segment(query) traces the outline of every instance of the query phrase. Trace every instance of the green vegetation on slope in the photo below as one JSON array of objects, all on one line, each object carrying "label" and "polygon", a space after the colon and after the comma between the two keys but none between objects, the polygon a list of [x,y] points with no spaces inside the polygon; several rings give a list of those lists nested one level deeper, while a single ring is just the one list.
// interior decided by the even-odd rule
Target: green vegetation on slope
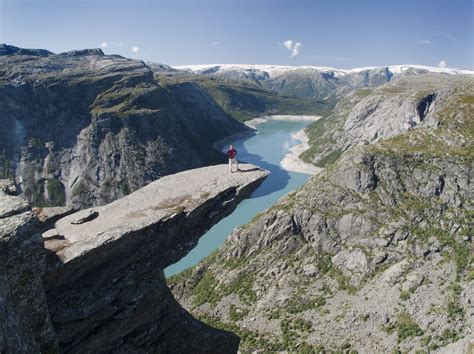
[{"label": "green vegetation on slope", "polygon": [[[351,108],[366,95],[355,94],[341,99],[337,105],[330,113],[324,116],[310,125],[305,130],[309,140],[310,148],[301,154],[299,158],[308,163],[313,163],[319,167],[326,167],[332,165],[342,154],[342,150],[334,147],[336,142],[332,133],[339,131],[349,115]],[[323,154],[320,159],[315,159],[315,156]],[[355,90],[356,93],[361,90]],[[372,90],[365,90],[368,92]]]},{"label": "green vegetation on slope", "polygon": [[228,114],[241,121],[245,121],[265,114],[325,115],[331,108],[331,103],[316,100],[308,98],[303,98],[292,96],[285,96],[243,83],[228,82],[217,82],[213,80],[198,83],[208,91],[224,110]]},{"label": "green vegetation on slope", "polygon": [[393,331],[397,332],[398,341],[400,342],[404,340],[409,338],[423,335],[423,332],[419,326],[408,313],[401,313],[398,317],[396,322],[386,327],[385,329],[388,333],[392,333]]},{"label": "green vegetation on slope", "polygon": [[47,187],[49,203],[52,206],[61,206],[65,205],[65,188],[64,186],[59,180],[55,179],[49,179],[47,182]]},{"label": "green vegetation on slope", "polygon": [[7,179],[12,178],[16,175],[12,167],[12,163],[6,156],[5,152],[4,150],[0,156],[0,178],[3,179]]},{"label": "green vegetation on slope", "polygon": [[251,82],[243,80],[230,80],[198,75],[186,74],[182,74],[165,79],[161,78],[161,82],[195,82],[208,92],[227,114],[240,121],[245,121],[266,114],[284,114],[307,115],[326,115],[332,108],[335,102],[329,101],[322,101],[310,98],[303,98],[294,96],[282,95],[275,92],[264,89]]}]

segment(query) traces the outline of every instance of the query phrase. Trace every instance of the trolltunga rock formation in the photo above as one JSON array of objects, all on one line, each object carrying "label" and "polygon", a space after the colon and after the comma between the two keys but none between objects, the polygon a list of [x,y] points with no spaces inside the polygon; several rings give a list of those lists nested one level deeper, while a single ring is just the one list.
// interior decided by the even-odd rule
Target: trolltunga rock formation
[{"label": "trolltunga rock formation", "polygon": [[[186,255],[197,243],[200,236],[219,220],[232,212],[240,201],[251,194],[269,173],[252,165],[243,164],[241,173],[229,174],[225,165],[212,166],[188,171],[162,178],[111,204],[77,212],[58,220],[53,229],[43,230],[44,252],[46,256],[46,269],[40,285],[46,294],[47,306],[44,298],[36,297],[46,310],[42,315],[54,328],[60,352],[171,352],[228,353],[238,351],[239,338],[234,334],[212,328],[195,319],[176,302],[166,284],[163,269]],[[40,346],[32,335],[28,316],[21,318],[16,319],[25,331],[24,351],[35,350]],[[28,309],[21,304],[13,308],[10,289],[0,283],[0,293],[7,293],[4,313],[19,309],[24,312]],[[13,350],[8,344],[3,348],[7,353]],[[28,249],[29,245],[24,242],[20,247]],[[10,268],[18,260],[12,258]],[[13,325],[9,333],[18,331]]]},{"label": "trolltunga rock formation", "polygon": [[200,236],[219,220],[230,213],[242,199],[250,195],[266,176],[267,172],[247,164],[241,167],[245,172],[229,174],[225,164],[188,171],[162,178],[125,197],[107,205],[74,213],[56,222],[55,229],[46,234],[45,246],[49,253],[47,274],[44,279],[53,325],[57,333],[61,350],[70,352],[106,350],[113,352],[121,351],[126,352],[154,351],[163,352],[237,352],[239,338],[233,334],[213,329],[191,317],[174,299],[166,284],[163,269],[185,256],[197,243]]}]

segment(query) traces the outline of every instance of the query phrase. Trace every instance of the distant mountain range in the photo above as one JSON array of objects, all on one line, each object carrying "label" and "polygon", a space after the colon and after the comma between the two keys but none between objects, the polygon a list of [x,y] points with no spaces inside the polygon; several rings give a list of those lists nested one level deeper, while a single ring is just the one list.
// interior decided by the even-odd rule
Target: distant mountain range
[{"label": "distant mountain range", "polygon": [[175,70],[186,70],[205,74],[214,73],[235,72],[237,71],[250,73],[251,72],[259,72],[266,73],[270,76],[274,76],[292,71],[302,70],[324,72],[333,72],[337,75],[345,75],[367,71],[387,68],[392,74],[411,73],[422,73],[429,72],[453,74],[474,74],[473,70],[453,68],[446,68],[418,65],[375,66],[346,69],[339,69],[331,67],[309,66],[294,66],[272,65],[233,64],[205,64],[203,65],[194,65],[172,66]]},{"label": "distant mountain range", "polygon": [[318,99],[328,99],[332,96],[340,97],[355,88],[379,86],[388,82],[394,78],[432,73],[443,74],[464,74],[473,75],[474,71],[470,70],[434,67],[418,65],[405,65],[355,68],[347,70],[328,67],[306,66],[251,65],[237,64],[210,64],[208,65],[195,65],[175,66],[174,69],[215,77],[234,80],[243,80],[252,82],[263,88],[283,94],[301,97],[310,97]]}]

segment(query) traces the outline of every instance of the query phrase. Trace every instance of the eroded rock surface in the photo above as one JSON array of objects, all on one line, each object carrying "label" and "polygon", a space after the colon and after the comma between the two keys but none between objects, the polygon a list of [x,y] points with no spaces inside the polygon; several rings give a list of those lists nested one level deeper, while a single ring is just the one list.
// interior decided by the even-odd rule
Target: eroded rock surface
[{"label": "eroded rock surface", "polygon": [[[239,202],[250,195],[269,173],[252,165],[241,164],[242,172],[230,174],[226,165],[221,165],[187,171],[160,179],[125,197],[107,205],[73,213],[69,208],[31,210],[25,198],[15,196],[16,190],[11,182],[0,180],[0,353],[30,353],[44,351],[76,352],[169,353],[197,352],[202,353],[236,353],[240,338],[232,333],[215,329],[195,319],[176,302],[166,283],[163,269],[185,256],[196,244],[200,236],[219,220],[232,212]],[[52,222],[62,215],[52,228]]]},{"label": "eroded rock surface", "polygon": [[[474,193],[472,185],[474,161],[473,148],[474,80],[468,77],[448,78],[427,76],[420,78],[399,80],[368,93],[357,92],[353,95],[366,95],[356,107],[348,105],[346,115],[337,112],[326,120],[327,126],[321,124],[315,150],[349,145],[347,152],[340,151],[323,173],[312,177],[302,188],[289,194],[244,227],[234,230],[225,243],[213,256],[170,280],[172,290],[179,302],[196,316],[220,328],[231,328],[242,337],[240,351],[339,352],[383,353],[392,352],[444,352],[463,353],[472,351],[474,252],[472,220]],[[409,114],[418,114],[417,107],[425,114],[414,129],[402,131],[396,129],[396,122]],[[380,137],[365,141],[364,134],[378,131]],[[378,109],[370,113],[366,104],[380,102]],[[436,97],[430,105],[423,99],[436,92]],[[381,93],[388,96],[379,102]],[[394,97],[408,99],[398,102]]]},{"label": "eroded rock surface", "polygon": [[56,337],[50,321],[50,317],[41,278],[45,270],[45,252],[38,223],[25,198],[14,196],[15,190],[12,183],[5,180],[0,180],[0,353],[30,353],[51,350],[57,347]]},{"label": "eroded rock surface", "polygon": [[213,141],[247,129],[223,111],[210,95],[196,84],[187,82],[163,82],[144,62],[113,55],[105,55],[99,48],[55,54],[47,51],[27,50],[3,45],[0,49],[0,175],[4,178],[15,178],[22,193],[36,206],[72,206],[80,208],[109,203],[165,175],[207,165],[226,162],[224,156],[212,148]]},{"label": "eroded rock surface", "polygon": [[[459,115],[461,120],[466,113],[464,108],[468,105],[463,100],[473,90],[474,80],[473,75],[459,75],[455,76],[434,74],[426,74],[418,76],[401,77],[385,85],[375,88],[369,88],[357,89],[346,95],[339,101],[330,114],[309,126],[306,131],[310,141],[311,148],[301,155],[305,161],[314,163],[318,166],[324,167],[335,161],[340,155],[356,146],[370,144],[405,133],[408,129],[407,124],[420,133],[429,129],[435,129],[439,127],[446,116],[452,114]],[[468,143],[458,135],[449,138],[454,146]]]},{"label": "eroded rock surface", "polygon": [[[56,236],[45,238],[45,247],[49,252],[47,273],[44,279],[54,327],[58,335],[60,348],[66,352],[100,351],[119,352],[195,352],[221,353],[237,351],[239,340],[237,336],[228,332],[216,330],[192,318],[174,299],[166,284],[163,269],[179,260],[196,245],[200,236],[221,218],[229,214],[242,199],[250,195],[266,176],[267,172],[252,165],[242,164],[242,172],[230,174],[226,165],[221,165],[187,171],[160,179],[123,198],[104,206],[78,212],[60,219],[55,225]],[[98,214],[94,218],[79,224],[72,223],[92,213]]]}]

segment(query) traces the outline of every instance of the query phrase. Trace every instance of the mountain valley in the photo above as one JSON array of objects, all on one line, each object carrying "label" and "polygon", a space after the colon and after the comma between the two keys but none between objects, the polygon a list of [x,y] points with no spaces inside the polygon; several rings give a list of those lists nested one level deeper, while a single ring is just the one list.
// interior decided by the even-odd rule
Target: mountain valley
[{"label": "mountain valley", "polygon": [[[474,350],[473,174],[474,160],[474,71],[410,65],[360,68],[347,70],[324,67],[229,64],[174,66],[107,54],[100,49],[77,50],[56,54],[44,49],[26,49],[4,44],[0,46],[0,312],[5,320],[0,328],[0,352],[189,352],[218,353],[283,352],[316,353],[468,353]],[[318,172],[293,186],[285,168],[251,150],[246,139],[261,133],[244,124],[254,118],[273,115],[312,116],[314,121],[298,133],[307,138],[308,147],[299,157]],[[285,190],[290,185],[293,190],[229,234],[224,244],[191,268],[167,278],[163,270],[186,256],[210,228],[236,210],[242,200]],[[252,165],[240,160],[242,172],[228,174],[227,157],[215,147],[217,141],[236,142],[242,156],[252,155]],[[296,138],[288,132],[275,141],[260,140],[266,149],[286,153]]]}]

